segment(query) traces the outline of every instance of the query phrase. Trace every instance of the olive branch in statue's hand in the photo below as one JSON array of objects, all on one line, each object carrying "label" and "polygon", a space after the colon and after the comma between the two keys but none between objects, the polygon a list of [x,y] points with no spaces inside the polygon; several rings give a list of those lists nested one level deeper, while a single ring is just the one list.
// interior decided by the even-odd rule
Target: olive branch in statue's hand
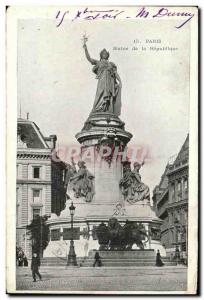
[{"label": "olive branch in statue's hand", "polygon": [[86,46],[86,42],[88,41],[88,35],[87,37],[85,32],[84,35],[82,37],[83,44],[83,48],[87,47]]}]

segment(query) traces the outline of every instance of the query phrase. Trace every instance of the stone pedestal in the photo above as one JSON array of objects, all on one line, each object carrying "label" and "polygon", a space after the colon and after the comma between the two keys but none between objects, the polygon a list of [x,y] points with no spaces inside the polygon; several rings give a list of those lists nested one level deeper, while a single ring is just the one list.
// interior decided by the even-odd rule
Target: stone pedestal
[{"label": "stone pedestal", "polygon": [[[113,114],[107,113],[96,113],[90,115],[85,123],[83,129],[75,136],[81,145],[81,155],[86,164],[87,169],[94,175],[94,187],[95,193],[91,202],[85,202],[85,198],[75,198],[73,191],[68,189],[68,193],[76,208],[74,219],[74,227],[78,227],[80,232],[80,238],[75,239],[75,249],[77,256],[86,256],[87,250],[95,249],[99,249],[99,245],[92,235],[93,228],[103,222],[107,224],[110,218],[115,217],[123,226],[127,220],[142,223],[145,227],[147,235],[149,232],[149,228],[153,225],[158,226],[162,221],[156,217],[155,213],[150,206],[149,201],[141,201],[134,204],[130,204],[124,199],[119,186],[120,179],[122,178],[122,159],[126,160],[123,154],[117,156],[115,150],[122,152],[133,135],[125,130],[125,125],[118,117]],[[49,244],[44,253],[44,257],[58,256],[56,255],[66,256],[68,247],[70,242],[62,236],[64,228],[70,228],[70,217],[69,206],[72,201],[67,201],[65,209],[61,212],[60,216],[52,215],[48,222],[51,233],[51,239]],[[110,157],[101,158],[101,147],[111,146],[112,151]],[[148,241],[145,245],[145,250],[150,250],[146,253],[152,253],[152,244],[156,245],[150,237]],[[62,235],[55,240],[53,231],[59,229]],[[158,245],[158,247],[154,247],[155,250],[161,249],[162,245]],[[165,255],[164,250],[161,255]]]},{"label": "stone pedestal", "polygon": [[[125,124],[118,117],[113,114],[107,113],[94,113],[96,114],[91,114],[85,123],[83,129],[75,136],[81,145],[82,160],[86,162],[87,169],[95,176],[95,195],[92,203],[115,204],[122,201],[122,196],[118,185],[122,175],[122,164],[121,166],[122,155],[118,155],[121,150],[122,152],[133,135],[126,131],[125,130]],[[108,158],[108,151],[112,151],[111,158]],[[91,158],[86,159],[90,154]],[[107,160],[106,156],[107,153]]]}]

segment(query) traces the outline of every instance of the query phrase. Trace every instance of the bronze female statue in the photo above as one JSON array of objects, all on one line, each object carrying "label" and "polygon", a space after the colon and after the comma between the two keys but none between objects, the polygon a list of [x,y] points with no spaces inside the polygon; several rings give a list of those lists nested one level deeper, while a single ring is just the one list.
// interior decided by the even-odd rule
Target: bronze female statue
[{"label": "bronze female statue", "polygon": [[94,66],[93,71],[96,75],[96,79],[98,79],[98,82],[96,94],[92,112],[107,112],[112,113],[119,116],[121,111],[121,91],[122,85],[121,80],[117,72],[117,68],[114,63],[109,61],[109,52],[104,48],[100,53],[100,60],[97,60],[90,57],[87,47],[86,43],[88,39],[84,35],[83,42],[83,46],[87,60]]}]

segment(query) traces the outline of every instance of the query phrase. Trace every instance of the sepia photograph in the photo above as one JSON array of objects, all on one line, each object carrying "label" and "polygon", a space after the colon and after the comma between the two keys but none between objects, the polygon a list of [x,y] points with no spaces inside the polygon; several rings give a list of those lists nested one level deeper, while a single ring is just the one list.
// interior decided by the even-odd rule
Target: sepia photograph
[{"label": "sepia photograph", "polygon": [[7,293],[52,294],[181,294],[196,294],[198,271],[198,124],[198,7],[185,6],[99,6],[42,7],[38,6],[9,6],[7,10],[7,231]]}]

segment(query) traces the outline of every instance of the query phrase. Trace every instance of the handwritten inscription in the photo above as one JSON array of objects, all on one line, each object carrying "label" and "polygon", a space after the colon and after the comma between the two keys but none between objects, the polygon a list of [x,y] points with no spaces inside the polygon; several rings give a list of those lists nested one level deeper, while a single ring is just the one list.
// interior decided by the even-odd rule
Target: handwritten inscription
[{"label": "handwritten inscription", "polygon": [[72,22],[80,19],[81,20],[93,21],[96,20],[114,20],[122,16],[124,18],[131,19],[129,18],[135,19],[140,18],[151,19],[149,18],[156,19],[165,19],[177,17],[181,17],[183,19],[175,25],[175,29],[180,29],[194,17],[194,14],[190,12],[180,11],[181,12],[170,10],[174,8],[168,8],[162,7],[158,8],[157,12],[153,14],[148,11],[145,7],[139,8],[139,10],[135,12],[134,16],[128,16],[125,10],[113,9],[100,9],[94,10],[87,7],[84,9],[78,9],[75,13],[71,15],[70,11],[58,11],[56,15],[57,27],[61,26],[65,19],[68,14]]},{"label": "handwritten inscription", "polygon": [[186,20],[185,21],[180,23],[180,24],[176,26],[174,26],[178,29],[182,27],[193,18],[194,14],[185,12],[171,12],[167,9],[165,8],[161,8],[154,16],[153,14],[153,18],[161,18],[166,16],[169,17],[186,17]]},{"label": "handwritten inscription", "polygon": [[90,10],[87,8],[84,9],[86,10],[80,11],[78,10],[76,15],[73,20],[75,20],[79,18],[82,18],[86,20],[111,19],[115,19],[120,15],[124,13],[123,9],[122,11],[121,11],[113,9],[105,10]]}]

